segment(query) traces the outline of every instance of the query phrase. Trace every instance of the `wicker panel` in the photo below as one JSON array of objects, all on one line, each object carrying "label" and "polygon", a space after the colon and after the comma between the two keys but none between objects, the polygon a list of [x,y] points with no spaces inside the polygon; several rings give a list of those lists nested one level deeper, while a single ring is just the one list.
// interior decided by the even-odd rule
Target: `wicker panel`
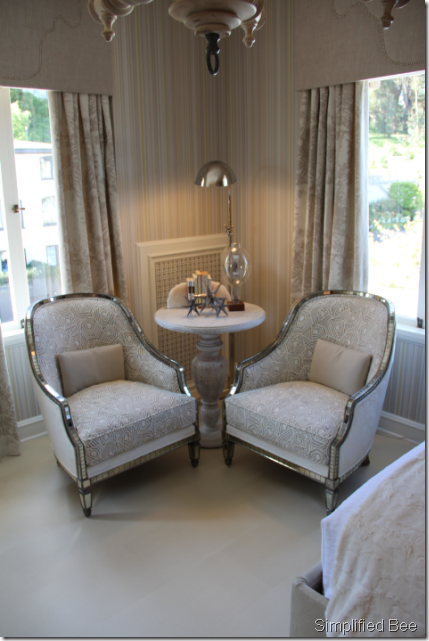
[{"label": "wicker panel", "polygon": [[[220,252],[205,254],[194,254],[178,258],[158,261],[155,264],[156,310],[166,306],[169,291],[176,285],[185,281],[187,277],[191,277],[193,272],[199,269],[208,271],[214,281],[220,281],[221,277]],[[196,343],[198,339],[197,335],[174,332],[165,329],[158,326],[158,344],[160,351],[184,366],[188,385],[192,382],[191,364],[193,359],[197,354]]]}]

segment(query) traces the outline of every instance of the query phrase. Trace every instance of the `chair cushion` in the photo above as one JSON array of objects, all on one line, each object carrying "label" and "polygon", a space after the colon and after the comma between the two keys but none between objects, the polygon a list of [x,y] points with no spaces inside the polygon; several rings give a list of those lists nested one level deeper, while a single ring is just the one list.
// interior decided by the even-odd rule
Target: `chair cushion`
[{"label": "chair cushion", "polygon": [[80,391],[67,399],[69,403],[74,424],[80,438],[84,445],[87,465],[93,465],[122,452],[126,451],[175,431],[193,424],[196,419],[196,400],[186,395],[163,390],[147,384],[128,381],[115,381],[109,383],[93,386]]},{"label": "chair cushion", "polygon": [[351,396],[360,390],[365,384],[372,358],[372,355],[349,348],[343,347],[332,342],[320,339],[316,343],[309,376],[309,380],[337,390]]},{"label": "chair cushion", "polygon": [[91,386],[117,380],[125,380],[124,358],[122,344],[116,344],[75,351],[66,352],[62,353],[57,356],[59,362],[63,387],[64,396],[67,397],[71,396],[80,390]]},{"label": "chair cushion", "polygon": [[329,463],[329,448],[343,421],[345,409],[349,396],[320,384],[304,381],[281,383],[237,394],[225,399],[227,424],[284,449],[286,459],[288,450],[315,461],[324,464]]}]

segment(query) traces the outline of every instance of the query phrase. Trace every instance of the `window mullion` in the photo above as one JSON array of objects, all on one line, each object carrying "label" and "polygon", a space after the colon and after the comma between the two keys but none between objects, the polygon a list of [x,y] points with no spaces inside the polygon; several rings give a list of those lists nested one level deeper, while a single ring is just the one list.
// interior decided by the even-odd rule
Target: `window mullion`
[{"label": "window mullion", "polygon": [[10,283],[12,295],[12,301],[15,323],[24,317],[29,303],[29,298],[24,251],[22,239],[20,214],[13,212],[13,206],[19,203],[16,172],[12,122],[9,90],[5,88],[0,88],[0,162],[5,210],[5,224],[9,247],[10,273]]}]

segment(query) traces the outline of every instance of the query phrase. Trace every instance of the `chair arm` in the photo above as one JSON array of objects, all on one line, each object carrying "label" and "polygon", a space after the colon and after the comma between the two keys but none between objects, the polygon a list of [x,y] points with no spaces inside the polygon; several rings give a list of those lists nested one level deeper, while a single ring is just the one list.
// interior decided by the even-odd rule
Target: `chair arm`
[{"label": "chair arm", "polygon": [[[300,309],[300,304],[292,308],[288,314],[276,339],[257,354],[243,361],[237,365],[234,381],[228,396],[238,393],[271,385],[280,382],[287,382],[295,379],[281,366],[281,362],[273,364],[273,354],[286,338],[294,320]],[[301,302],[305,302],[308,299],[304,298]]]},{"label": "chair arm", "polygon": [[133,329],[135,334],[144,350],[144,354],[134,354],[135,358],[140,358],[141,367],[139,372],[134,374],[130,380],[146,383],[165,390],[192,396],[187,386],[184,368],[178,363],[160,352],[147,338],[132,314],[117,298],[115,302],[121,307]]},{"label": "chair arm", "polygon": [[268,374],[269,368],[264,370],[263,363],[271,354],[274,349],[273,343],[257,354],[243,361],[237,365],[233,384],[228,395],[229,396],[236,394],[234,393],[242,392],[267,386],[271,384]]},{"label": "chair arm", "polygon": [[344,421],[332,446],[339,452],[338,469],[339,478],[344,475],[366,456],[371,447],[379,422],[395,353],[395,340],[393,336],[392,348],[383,360],[378,372],[368,384],[349,399],[346,407]]},{"label": "chair arm", "polygon": [[83,443],[80,439],[74,425],[67,399],[47,383],[41,372],[37,358],[31,323],[31,311],[29,307],[25,323],[25,334],[30,367],[33,377],[34,386],[38,402],[55,456],[72,477],[83,479],[87,477]]},{"label": "chair arm", "polygon": [[141,375],[133,377],[133,380],[153,385],[156,387],[177,393],[181,393],[192,396],[187,386],[184,367],[172,359],[161,353],[144,335],[139,335],[140,341],[145,349],[146,353],[142,366]]},{"label": "chair arm", "polygon": [[371,448],[375,434],[377,430],[388,383],[388,376],[385,376],[378,386],[366,395],[353,402],[347,430],[345,437],[339,443],[339,461],[338,474],[340,477],[347,473],[357,462],[364,458]]},{"label": "chair arm", "polygon": [[[237,367],[234,382],[229,394],[230,395],[279,383],[298,380],[296,376],[288,366],[287,361],[294,347],[290,343],[293,339],[293,335],[290,331],[293,327],[294,323],[302,308],[307,302],[316,296],[316,294],[308,294],[295,303],[288,313],[279,333],[276,339],[259,353],[241,362]],[[278,355],[274,356],[274,352],[279,349]],[[324,292],[324,294],[338,293],[334,292]],[[305,377],[300,379],[305,380]]]},{"label": "chair arm", "polygon": [[44,420],[44,424],[50,440],[54,454],[57,459],[70,475],[77,479],[78,475],[76,457],[76,447],[73,443],[74,440],[80,440],[76,432],[71,418],[68,404],[65,398],[57,394],[50,386],[41,384],[35,379],[34,386],[37,399]]}]

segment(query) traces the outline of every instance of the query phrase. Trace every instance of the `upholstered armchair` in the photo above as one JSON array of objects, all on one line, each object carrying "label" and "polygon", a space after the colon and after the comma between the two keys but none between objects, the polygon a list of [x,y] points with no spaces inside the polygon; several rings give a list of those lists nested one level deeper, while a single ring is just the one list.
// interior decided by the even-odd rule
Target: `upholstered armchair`
[{"label": "upholstered armchair", "polygon": [[192,464],[197,467],[199,458],[199,436],[196,401],[187,389],[183,367],[160,353],[146,338],[132,315],[120,301],[112,296],[96,294],[71,294],[39,301],[29,308],[26,319],[26,340],[38,400],[53,451],[59,465],[76,481],[84,514],[89,518],[92,507],[91,489],[93,484],[187,444]]},{"label": "upholstered armchair", "polygon": [[395,341],[395,316],[393,306],[383,298],[361,292],[345,291],[327,291],[308,295],[295,304],[289,313],[276,340],[264,350],[238,365],[233,385],[223,404],[223,451],[226,464],[231,465],[235,443],[248,448],[276,462],[324,484],[327,514],[335,510],[339,484],[362,464],[369,464],[368,454],[377,429],[393,360]]}]

